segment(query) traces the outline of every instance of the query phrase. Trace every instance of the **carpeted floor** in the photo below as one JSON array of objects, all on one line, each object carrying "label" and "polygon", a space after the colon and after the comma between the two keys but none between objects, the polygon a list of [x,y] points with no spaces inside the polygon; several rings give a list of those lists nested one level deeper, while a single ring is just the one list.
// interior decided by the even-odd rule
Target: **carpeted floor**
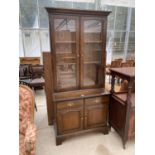
[{"label": "carpeted floor", "polygon": [[[46,100],[44,90],[39,90],[37,91],[36,92],[36,102],[38,110],[35,114],[35,121],[37,125],[37,138],[36,155],[134,155],[134,149],[135,147],[134,140],[130,141],[128,141],[126,146],[126,150],[124,150],[122,146],[122,142],[118,134],[113,130],[107,135],[103,135],[102,133],[89,133],[78,136],[76,136],[69,138],[64,141],[63,141],[62,145],[58,146],[55,145],[55,134],[53,128],[53,126],[48,126],[47,117]],[[110,84],[105,86],[110,87]]]}]

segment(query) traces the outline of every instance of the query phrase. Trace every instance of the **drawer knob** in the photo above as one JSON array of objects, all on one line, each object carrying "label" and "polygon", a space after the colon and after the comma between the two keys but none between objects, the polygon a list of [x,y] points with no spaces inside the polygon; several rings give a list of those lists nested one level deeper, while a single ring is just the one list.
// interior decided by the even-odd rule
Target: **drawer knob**
[{"label": "drawer knob", "polygon": [[81,97],[84,97],[83,93],[82,95],[81,93]]}]

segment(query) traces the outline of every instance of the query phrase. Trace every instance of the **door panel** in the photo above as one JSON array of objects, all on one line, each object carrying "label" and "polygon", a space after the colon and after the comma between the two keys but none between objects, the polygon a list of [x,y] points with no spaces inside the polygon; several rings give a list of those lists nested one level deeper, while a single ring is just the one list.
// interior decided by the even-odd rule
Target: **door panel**
[{"label": "door panel", "polygon": [[57,122],[58,126],[58,130],[59,134],[71,133],[72,132],[79,131],[83,129],[83,107],[79,108],[75,108],[77,109],[72,108],[63,110],[59,110],[57,114],[57,118],[58,124]]},{"label": "door panel", "polygon": [[86,129],[96,127],[102,126],[106,124],[107,122],[107,110],[108,104],[98,104],[100,105],[89,106],[85,107],[85,127]]},{"label": "door panel", "polygon": [[55,70],[55,78],[54,76],[55,82],[55,89],[58,91],[69,90],[73,89],[78,88],[79,84],[79,28],[79,19],[78,17],[70,16],[65,16],[53,15],[52,18],[52,27],[53,25],[52,31],[53,29],[52,36],[52,50],[54,51],[55,59],[55,61],[54,59],[56,65]]},{"label": "door panel", "polygon": [[103,19],[99,18],[95,19],[94,17],[90,18],[84,17],[86,18],[82,18],[81,23],[81,65],[82,63],[81,68],[83,65],[81,77],[81,81],[82,87],[87,87],[98,86],[99,82],[98,83],[99,66],[100,66],[102,62],[103,44]]}]

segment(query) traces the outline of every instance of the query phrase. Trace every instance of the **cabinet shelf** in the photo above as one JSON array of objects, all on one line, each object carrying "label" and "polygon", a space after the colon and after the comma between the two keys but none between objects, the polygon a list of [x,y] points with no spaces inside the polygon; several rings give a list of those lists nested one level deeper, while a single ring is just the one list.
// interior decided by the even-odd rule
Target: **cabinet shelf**
[{"label": "cabinet shelf", "polygon": [[85,61],[84,64],[100,64],[100,62],[98,61]]},{"label": "cabinet shelf", "polygon": [[59,44],[67,44],[72,43],[76,43],[76,41],[57,41],[54,43]]},{"label": "cabinet shelf", "polygon": [[101,41],[84,41],[84,43],[104,43]]}]

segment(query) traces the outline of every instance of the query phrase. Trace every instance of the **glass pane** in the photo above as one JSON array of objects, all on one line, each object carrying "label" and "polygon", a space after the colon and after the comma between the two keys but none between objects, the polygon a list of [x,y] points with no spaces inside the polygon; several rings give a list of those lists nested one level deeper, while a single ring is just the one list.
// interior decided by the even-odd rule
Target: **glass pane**
[{"label": "glass pane", "polygon": [[37,0],[19,0],[21,8],[22,7],[36,7],[37,5]]},{"label": "glass pane", "polygon": [[67,8],[72,8],[73,5],[72,2],[67,2],[61,1],[57,1],[54,3],[54,7]]},{"label": "glass pane", "polygon": [[116,16],[115,26],[115,30],[126,30],[127,17],[128,13],[128,8],[122,7],[117,7]]},{"label": "glass pane", "polygon": [[54,39],[55,45],[56,59],[57,65],[57,69],[56,67],[57,73],[57,87],[60,91],[60,89],[65,89],[76,88],[77,86],[77,54],[75,53],[79,52],[75,50],[77,50],[77,46],[76,41],[77,43],[77,38],[76,25],[78,25],[77,20],[72,18],[73,17],[63,16],[65,17],[55,18],[54,20],[55,40]]},{"label": "glass pane", "polygon": [[19,57],[24,57],[24,52],[22,38],[22,33],[23,32],[19,31]]},{"label": "glass pane", "polygon": [[42,47],[41,51],[50,51],[49,38],[49,31],[47,30],[40,30],[41,42],[41,49]]},{"label": "glass pane", "polygon": [[38,28],[38,18],[37,11],[37,7],[21,7],[20,11],[21,13],[21,19],[22,27],[29,28]]},{"label": "glass pane", "polygon": [[21,20],[20,9],[19,11],[19,28],[23,27],[22,26]]},{"label": "glass pane", "polygon": [[108,31],[107,33],[107,37],[106,41],[107,39],[106,48],[106,64],[110,64],[111,63],[112,53],[113,48],[112,48],[114,36],[114,32],[112,31]]},{"label": "glass pane", "polygon": [[58,64],[57,67],[57,85],[58,89],[62,89],[74,87],[76,86],[76,64],[74,63],[65,63],[61,64]]},{"label": "glass pane", "polygon": [[39,13],[40,23],[40,27],[43,28],[48,28],[49,26],[48,15],[47,11],[43,8],[39,8]]},{"label": "glass pane", "polygon": [[110,15],[108,17],[108,22],[107,29],[109,30],[113,30],[114,29],[114,25],[115,13],[115,7],[110,6],[112,7],[110,7],[109,5],[108,10],[112,11],[111,12]]},{"label": "glass pane", "polygon": [[115,10],[116,10],[114,6],[102,5],[101,8],[101,10],[106,11],[111,11],[111,12],[108,16],[108,22],[107,29],[109,30],[113,30],[114,28],[114,24],[115,14]]},{"label": "glass pane", "polygon": [[54,6],[55,0],[38,0],[39,6],[42,7],[50,7]]},{"label": "glass pane", "polygon": [[113,52],[112,59],[123,58],[124,56],[124,50],[125,38],[126,32],[115,32],[114,35],[114,40],[112,48],[113,46]]},{"label": "glass pane", "polygon": [[135,31],[135,9],[133,7],[132,11],[131,22],[130,30],[132,31]]},{"label": "glass pane", "polygon": [[25,56],[31,57],[34,56],[39,56],[41,55],[40,48],[39,35],[37,30],[24,30],[23,32],[24,42],[25,52]]},{"label": "glass pane", "polygon": [[54,28],[56,32],[55,33],[55,43],[56,43],[55,47],[56,53],[74,53],[76,48],[76,33],[75,29],[76,25],[76,21],[71,19],[66,18],[64,19],[55,19],[54,22]]},{"label": "glass pane", "polygon": [[127,56],[128,60],[130,57],[131,59],[135,57],[135,32],[130,32],[129,35],[128,47],[128,51]]},{"label": "glass pane", "polygon": [[98,73],[97,66],[101,63],[101,59],[102,43],[102,24],[100,20],[95,20],[91,19],[89,20],[84,20],[84,43],[83,47],[84,61],[84,81],[83,85],[86,86],[92,86],[97,84],[97,71]]},{"label": "glass pane", "polygon": [[93,9],[94,7],[95,6],[91,3],[87,3],[81,2],[83,3],[77,2],[73,2],[73,8],[78,9]]}]

